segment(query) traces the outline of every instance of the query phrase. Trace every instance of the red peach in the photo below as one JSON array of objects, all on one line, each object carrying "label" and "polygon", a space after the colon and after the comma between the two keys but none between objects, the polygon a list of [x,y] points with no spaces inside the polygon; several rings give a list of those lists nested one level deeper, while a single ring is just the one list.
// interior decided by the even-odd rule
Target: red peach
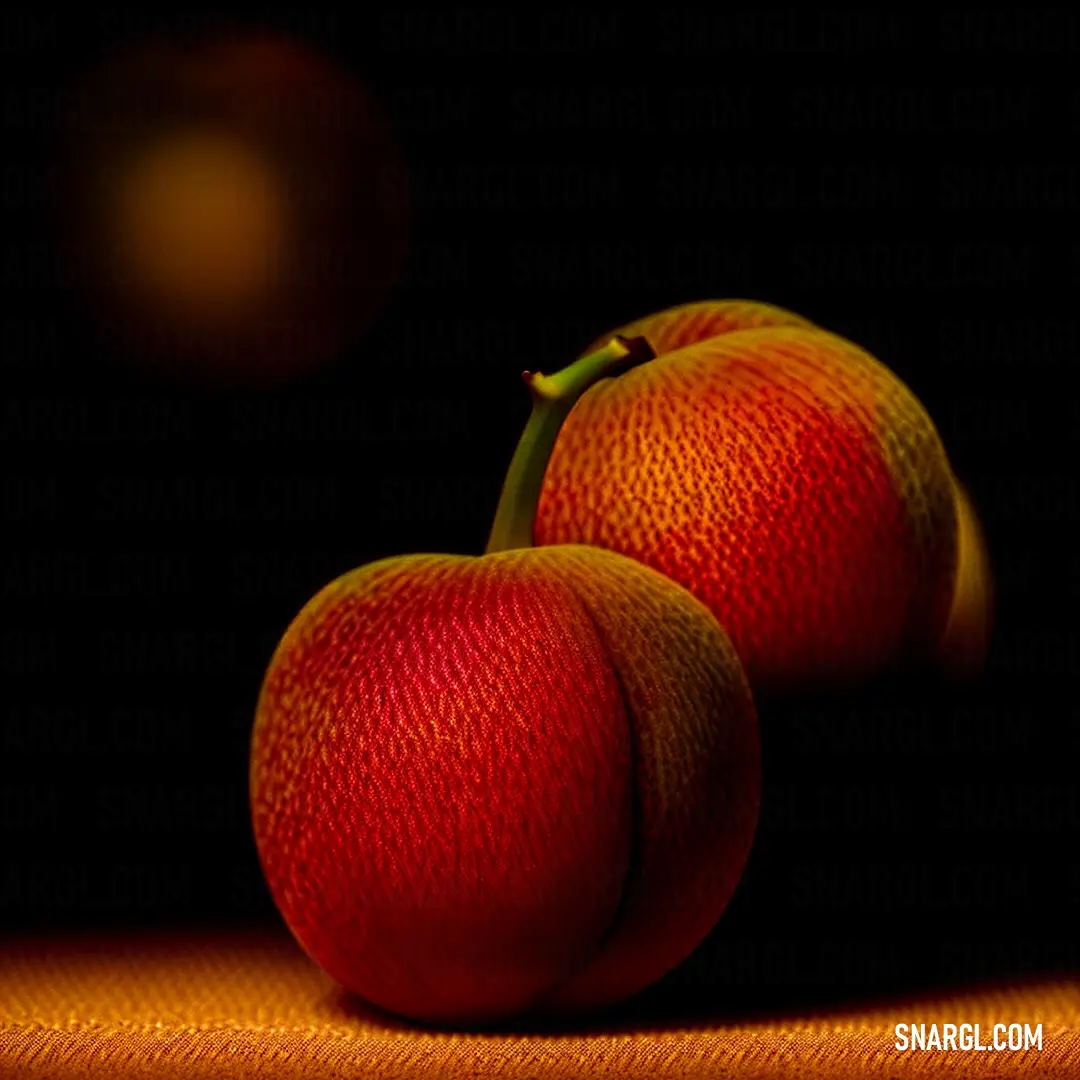
[{"label": "red peach", "polygon": [[606,1005],[641,990],[682,960],[716,922],[736,887],[751,845],[759,802],[760,768],[755,709],[733,646],[710,613],[681,587],[630,559],[586,546],[557,546],[472,556],[415,555],[386,559],[347,573],[317,594],[291,623],[270,662],[257,707],[251,751],[251,801],[257,849],[275,902],[299,943],[334,979],[383,1008],[429,1022],[472,1022],[505,1017],[530,1008],[560,1011]]}]

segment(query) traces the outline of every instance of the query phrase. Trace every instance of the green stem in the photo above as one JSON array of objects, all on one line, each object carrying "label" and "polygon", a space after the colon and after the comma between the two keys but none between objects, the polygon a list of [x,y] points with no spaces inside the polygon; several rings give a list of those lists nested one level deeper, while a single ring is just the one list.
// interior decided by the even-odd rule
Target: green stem
[{"label": "green stem", "polygon": [[602,348],[577,360],[555,375],[526,372],[522,375],[532,395],[532,411],[513,457],[505,480],[486,549],[488,553],[532,546],[536,510],[544,476],[551,453],[564,420],[583,393],[598,381],[632,365],[652,359],[655,354],[644,337],[626,338],[616,335]]}]

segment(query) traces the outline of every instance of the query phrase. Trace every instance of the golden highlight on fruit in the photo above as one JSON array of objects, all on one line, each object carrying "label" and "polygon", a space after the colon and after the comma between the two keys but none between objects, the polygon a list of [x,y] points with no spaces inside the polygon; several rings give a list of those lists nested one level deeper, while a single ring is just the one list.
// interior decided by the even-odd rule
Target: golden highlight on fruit
[{"label": "golden highlight on fruit", "polygon": [[958,525],[959,562],[949,615],[938,651],[938,658],[946,673],[961,681],[970,680],[981,672],[986,662],[993,623],[993,576],[986,539],[979,519],[966,489],[957,481],[955,485]]}]

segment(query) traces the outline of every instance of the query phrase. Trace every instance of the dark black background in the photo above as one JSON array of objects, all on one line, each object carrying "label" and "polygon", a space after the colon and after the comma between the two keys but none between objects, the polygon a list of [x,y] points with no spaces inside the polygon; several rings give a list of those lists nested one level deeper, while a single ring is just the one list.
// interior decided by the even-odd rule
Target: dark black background
[{"label": "dark black background", "polygon": [[1077,359],[1079,173],[1071,162],[1080,118],[1080,15],[1062,11],[971,15],[940,6],[931,14],[760,9],[713,11],[663,6],[642,17],[545,8],[265,15],[264,26],[298,33],[353,69],[379,95],[398,128],[414,174],[416,224],[407,275],[373,331],[323,373],[268,393],[183,389],[116,363],[78,319],[45,254],[40,214],[51,179],[47,145],[57,86],[96,51],[148,29],[181,34],[196,23],[110,11],[74,18],[43,7],[4,16],[3,320],[0,341],[3,548],[0,731],[0,929],[5,935],[110,926],[241,925],[277,919],[254,856],[247,809],[247,753],[255,696],[272,647],[306,598],[338,573],[377,557],[412,551],[481,552],[504,471],[529,407],[521,370],[559,368],[598,332],[668,305],[709,297],[749,297],[784,305],[860,342],[891,366],[925,403],[983,515],[998,579],[997,624],[989,671],[977,687],[954,691],[914,674],[840,701],[806,701],[762,714],[766,788],[757,846],[735,902],[700,951],[642,999],[652,1010],[782,1005],[1075,967],[1080,900],[1076,603],[1080,597],[1074,458],[1080,409],[1070,385]]}]

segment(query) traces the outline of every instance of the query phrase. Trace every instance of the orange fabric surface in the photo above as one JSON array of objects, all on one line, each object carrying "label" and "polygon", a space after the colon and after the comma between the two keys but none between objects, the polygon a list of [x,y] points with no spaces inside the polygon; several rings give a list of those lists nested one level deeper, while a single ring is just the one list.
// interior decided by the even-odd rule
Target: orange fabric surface
[{"label": "orange fabric surface", "polygon": [[[502,1077],[511,1080],[568,1078],[863,1077],[995,1076],[1080,1077],[1080,982],[1062,980],[901,1000],[811,1016],[636,1024],[611,1022],[570,1032],[454,1033],[416,1027],[346,996],[285,936],[268,933],[137,935],[21,941],[0,946],[0,1077],[39,1079],[44,1077],[281,1078],[351,1077],[410,1078]],[[1042,1023],[1042,1051],[897,1051],[893,1028],[896,1023],[981,1023],[983,1043],[989,1043],[994,1023]]]}]

